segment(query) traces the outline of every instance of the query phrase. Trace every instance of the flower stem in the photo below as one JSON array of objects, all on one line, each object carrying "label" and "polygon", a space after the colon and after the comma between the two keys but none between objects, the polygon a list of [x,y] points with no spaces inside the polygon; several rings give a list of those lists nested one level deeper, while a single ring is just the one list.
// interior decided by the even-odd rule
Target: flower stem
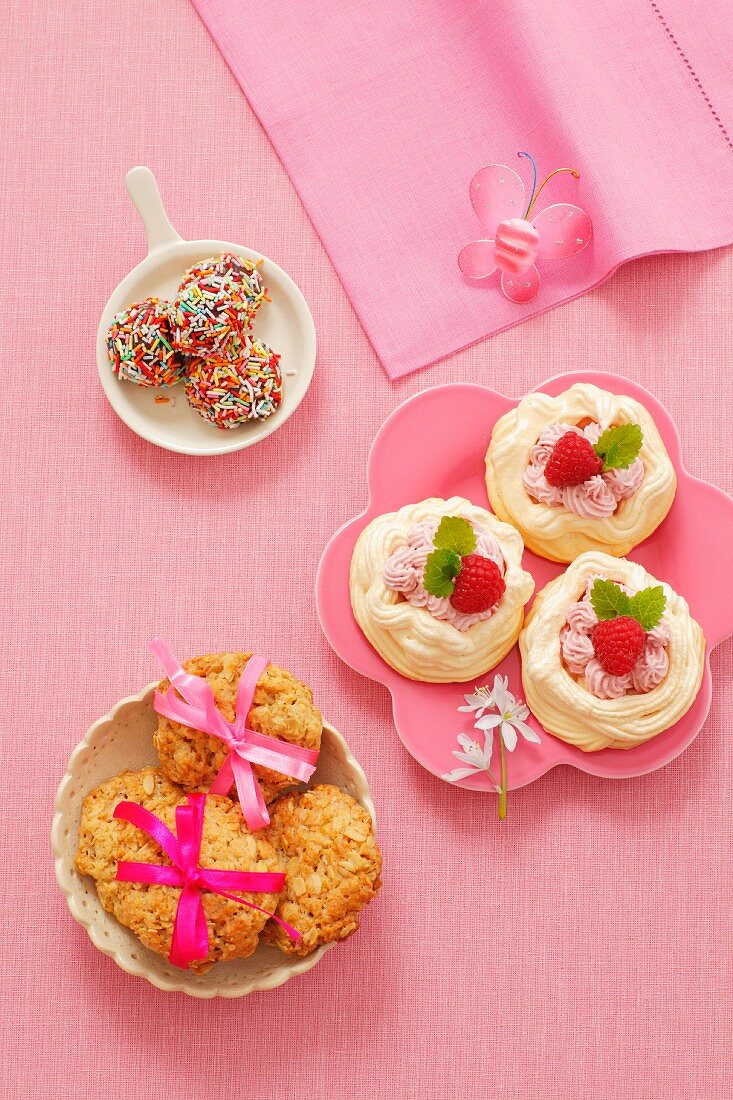
[{"label": "flower stem", "polygon": [[498,807],[498,815],[500,822],[506,818],[507,806],[507,783],[506,762],[504,741],[500,730],[499,737],[501,772],[501,789],[499,794]]}]

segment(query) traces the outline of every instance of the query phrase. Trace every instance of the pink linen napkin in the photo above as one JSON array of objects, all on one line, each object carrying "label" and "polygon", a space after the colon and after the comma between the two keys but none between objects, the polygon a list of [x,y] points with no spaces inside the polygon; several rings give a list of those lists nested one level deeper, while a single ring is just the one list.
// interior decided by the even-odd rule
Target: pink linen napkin
[{"label": "pink linen napkin", "polygon": [[[273,0],[254,6],[236,0],[193,0],[282,159],[390,378],[397,378],[598,285],[623,261],[649,252],[705,250],[733,242],[733,88],[729,61],[733,45],[733,4],[728,0],[311,0]],[[533,153],[542,175],[568,164],[583,173],[578,183],[563,175],[549,184],[539,205],[576,200],[594,220],[594,240],[579,257],[543,265],[540,293],[530,305],[514,305],[500,294],[497,277],[472,285],[459,272],[455,258],[464,244],[484,235],[468,200],[468,183],[478,167],[494,161],[511,165],[529,183],[528,162],[516,159],[518,149]]]}]

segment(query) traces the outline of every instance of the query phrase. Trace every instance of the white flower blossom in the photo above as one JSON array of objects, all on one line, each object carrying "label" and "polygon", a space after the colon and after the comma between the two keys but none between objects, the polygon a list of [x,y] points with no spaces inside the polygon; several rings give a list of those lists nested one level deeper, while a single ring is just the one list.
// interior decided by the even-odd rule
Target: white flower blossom
[{"label": "white flower blossom", "polygon": [[459,734],[457,740],[463,751],[453,751],[452,755],[462,762],[468,765],[468,767],[458,768],[441,776],[446,781],[455,782],[482,772],[488,773],[497,791],[501,792],[501,788],[491,773],[490,764],[493,747],[493,738],[489,733],[486,737],[483,750],[479,743],[466,734]]},{"label": "white flower blossom", "polygon": [[467,705],[458,707],[459,712],[463,712],[474,713],[476,718],[480,718],[488,708],[494,707],[493,700],[491,691],[486,684],[483,686],[474,688],[473,693],[463,695]]},{"label": "white flower blossom", "polygon": [[499,713],[495,715],[486,715],[475,722],[475,728],[490,731],[498,727],[500,734],[507,750],[513,753],[518,741],[517,730],[527,742],[540,743],[540,736],[526,724],[526,720],[529,716],[529,708],[522,702],[517,702],[513,694],[508,689],[508,677],[496,675],[492,693],[493,705]]},{"label": "white flower blossom", "polygon": [[[540,737],[526,722],[530,711],[522,701],[517,702],[514,696],[508,689],[508,677],[496,675],[492,689],[485,685],[474,689],[473,693],[464,695],[466,706],[457,707],[459,711],[471,713],[474,717],[474,727],[484,733],[483,749],[479,742],[466,734],[459,734],[457,739],[462,751],[454,750],[451,754],[467,766],[442,775],[443,780],[454,782],[485,771],[500,794],[502,789],[491,772],[494,730],[498,730],[506,750],[513,752],[518,742],[518,732],[527,742],[540,743]],[[487,714],[487,710],[497,710],[496,714]]]}]

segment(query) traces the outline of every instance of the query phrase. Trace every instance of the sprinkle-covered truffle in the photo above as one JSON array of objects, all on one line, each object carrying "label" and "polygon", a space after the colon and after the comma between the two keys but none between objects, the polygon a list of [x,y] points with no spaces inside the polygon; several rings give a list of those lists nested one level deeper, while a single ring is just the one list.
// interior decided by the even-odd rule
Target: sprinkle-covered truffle
[{"label": "sprinkle-covered truffle", "polygon": [[246,358],[251,344],[250,330],[253,318],[265,295],[257,268],[249,262],[225,253],[222,257],[208,259],[188,270],[173,305],[175,325],[174,334],[176,344],[182,352],[207,358],[237,363]]},{"label": "sprinkle-covered truffle", "polygon": [[268,300],[267,289],[263,284],[260,269],[263,260],[254,261],[231,253],[223,253],[218,256],[208,258],[188,269],[180,285],[179,294],[183,292],[194,282],[212,277],[230,279],[237,284],[241,292],[248,301],[250,309],[250,322],[263,302]]},{"label": "sprinkle-covered truffle", "polygon": [[221,359],[213,360],[197,359],[192,362],[185,389],[189,403],[200,415],[222,429],[229,429],[251,420],[265,420],[280,406],[282,399],[282,379],[279,363],[280,356],[261,341],[255,340],[251,345],[246,360],[237,363]]},{"label": "sprinkle-covered truffle", "polygon": [[172,386],[185,376],[186,370],[182,356],[175,346],[172,331],[171,304],[152,297],[132,305],[115,315],[110,325],[107,336],[108,356],[114,373],[121,379],[146,387]]}]

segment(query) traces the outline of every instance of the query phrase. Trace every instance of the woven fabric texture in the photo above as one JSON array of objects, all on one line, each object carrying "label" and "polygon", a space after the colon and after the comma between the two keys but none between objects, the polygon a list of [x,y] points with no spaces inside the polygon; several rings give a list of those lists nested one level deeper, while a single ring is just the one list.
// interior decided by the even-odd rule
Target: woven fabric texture
[{"label": "woven fabric texture", "polygon": [[[733,7],[725,0],[555,0],[538,6],[535,0],[278,0],[253,6],[234,0],[193,0],[283,161],[389,376],[399,377],[596,286],[624,261],[647,253],[704,249],[733,242],[733,86],[728,59],[733,45]],[[554,178],[534,209],[562,201],[580,202],[594,221],[593,241],[579,257],[561,262],[540,261],[540,291],[532,303],[518,307],[500,294],[498,277],[471,283],[458,272],[457,253],[469,241],[494,235],[480,225],[468,199],[469,180],[487,162],[510,165],[530,184],[530,165],[516,157],[521,149],[535,155],[541,176],[568,164],[583,174],[577,185],[567,174]]]}]

